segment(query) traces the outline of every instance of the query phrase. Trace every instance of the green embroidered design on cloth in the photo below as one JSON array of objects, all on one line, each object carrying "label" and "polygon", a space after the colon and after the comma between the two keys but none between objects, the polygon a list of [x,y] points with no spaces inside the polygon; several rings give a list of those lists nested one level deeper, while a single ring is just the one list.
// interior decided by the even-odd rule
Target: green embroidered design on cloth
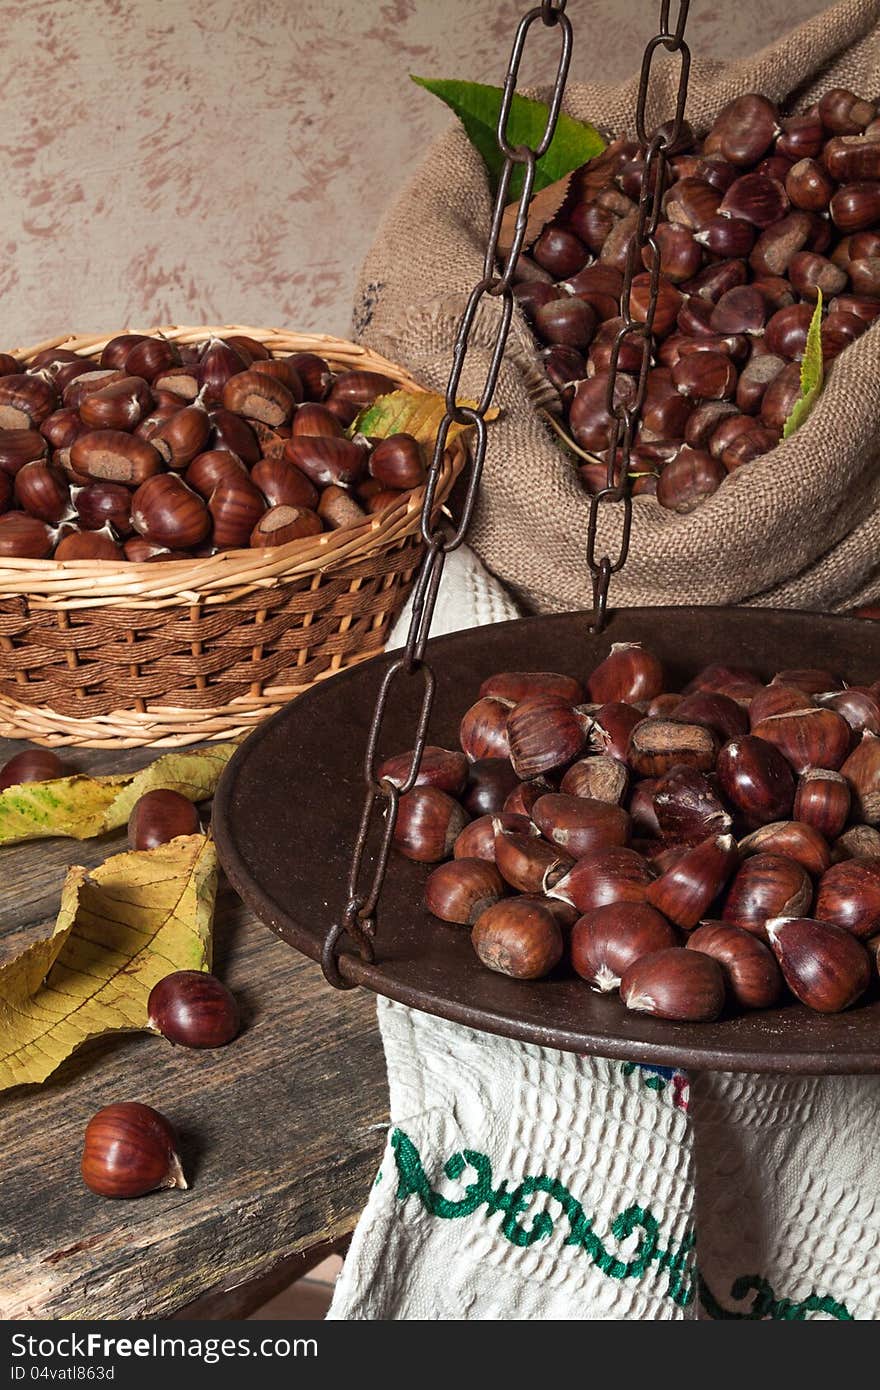
[{"label": "green embroidered design on cloth", "polygon": [[809,1312],[822,1312],[837,1320],[854,1320],[844,1304],[814,1293],[800,1302],[777,1298],[769,1284],[759,1276],[743,1276],[734,1282],[730,1296],[739,1302],[753,1290],[756,1295],[749,1311],[730,1311],[719,1304],[701,1276],[686,1266],[695,1237],[690,1232],[677,1247],[662,1248],[658,1219],[646,1208],[635,1204],[616,1216],[610,1226],[611,1235],[620,1242],[640,1231],[640,1239],[634,1254],[626,1261],[614,1255],[593,1228],[595,1218],[587,1216],[580,1203],[559,1180],[546,1175],[527,1176],[512,1190],[504,1179],[493,1187],[492,1165],[487,1155],[468,1149],[452,1154],[442,1168],[449,1182],[460,1181],[469,1167],[476,1175],[459,1200],[449,1199],[432,1189],[416,1147],[404,1132],[396,1128],[390,1136],[398,1173],[397,1198],[402,1201],[416,1195],[430,1214],[442,1219],[468,1218],[484,1205],[488,1216],[505,1214],[499,1230],[515,1246],[528,1247],[554,1233],[554,1218],[546,1211],[535,1212],[529,1226],[519,1224],[533,1193],[543,1192],[559,1203],[570,1229],[563,1244],[580,1248],[606,1277],[620,1280],[645,1277],[655,1265],[657,1273],[668,1272],[667,1296],[681,1308],[692,1303],[699,1286],[700,1301],[712,1319],[804,1320]]}]

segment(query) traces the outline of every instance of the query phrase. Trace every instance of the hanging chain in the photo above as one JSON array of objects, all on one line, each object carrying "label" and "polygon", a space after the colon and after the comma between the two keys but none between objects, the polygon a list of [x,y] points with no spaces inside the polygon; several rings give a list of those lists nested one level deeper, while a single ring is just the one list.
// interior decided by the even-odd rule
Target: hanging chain
[{"label": "hanging chain", "polygon": [[[631,451],[644,404],[653,344],[652,333],[659,287],[660,255],[655,237],[666,189],[667,153],[674,149],[682,133],[691,54],[683,38],[690,0],[679,0],[674,30],[669,23],[670,0],[661,0],[659,32],[650,40],[643,55],[636,109],[636,136],[645,151],[637,224],[627,252],[620,304],[622,324],[611,347],[605,409],[612,416],[605,486],[591,497],[586,558],[593,578],[594,631],[601,631],[605,624],[610,577],[622,569],[628,556],[632,518],[632,502],[629,477]],[[654,53],[661,46],[671,53],[679,53],[679,80],[674,119],[649,137],[645,127],[645,115]],[[602,504],[623,502],[623,527],[617,560],[606,555],[597,560],[596,545],[599,512]],[[618,378],[620,351],[628,336],[641,338],[642,355],[635,389],[628,400],[624,392],[632,377]],[[633,318],[631,299],[632,278],[643,265],[642,252],[650,248],[650,274],[645,320]]]},{"label": "hanging chain", "polygon": [[[498,379],[514,309],[513,278],[525,237],[537,161],[547,151],[555,131],[569,69],[572,44],[571,24],[565,12],[566,0],[543,0],[524,16],[517,27],[504,87],[497,129],[497,143],[504,157],[481,278],[470,295],[458,327],[446,391],[445,412],[438,431],[421,511],[421,533],[426,549],[414,589],[412,614],[406,646],[384,675],[370,727],[364,763],[365,800],[349,873],[347,901],[341,920],[331,926],[322,952],[322,967],[329,982],[339,988],[350,987],[338,969],[337,950],[342,935],[347,932],[365,960],[372,960],[376,910],[383,887],[396,824],[400,797],[415,786],[421,764],[435,692],[435,675],[424,654],[446,557],[463,543],[476,504],[486,447],[486,417]],[[538,20],[544,27],[560,29],[560,51],[546,125],[537,147],[510,144],[508,125],[521,61],[529,31]],[[422,675],[423,691],[412,757],[405,781],[399,787],[377,778],[376,759],[383,722],[395,681]],[[475,427],[475,438],[470,454],[470,471],[459,525],[451,537],[432,513],[449,431],[453,424]],[[502,301],[496,336],[481,396],[475,407],[458,405],[457,393],[467,355],[469,338],[481,301],[485,295]],[[511,248],[499,274],[495,272],[499,238],[513,169],[523,165],[523,184],[518,202]],[[368,886],[361,887],[362,867],[375,815],[383,817],[381,836]]]}]

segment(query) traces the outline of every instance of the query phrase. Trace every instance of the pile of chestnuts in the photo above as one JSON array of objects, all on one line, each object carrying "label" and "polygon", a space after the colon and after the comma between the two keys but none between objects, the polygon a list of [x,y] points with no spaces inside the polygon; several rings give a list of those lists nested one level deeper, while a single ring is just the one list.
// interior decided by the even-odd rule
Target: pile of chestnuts
[{"label": "pile of chestnuts", "polygon": [[[469,927],[476,956],[489,969],[528,981],[570,968],[597,992],[618,989],[626,1007],[672,1020],[710,1022],[726,1010],[767,1009],[791,995],[813,1010],[829,1014],[848,1008],[869,990],[880,947],[880,682],[852,687],[826,669],[783,670],[766,684],[748,669],[707,666],[679,693],[669,692],[660,661],[639,644],[617,644],[585,681],[549,672],[502,672],[487,679],[460,722],[460,750],[427,746],[415,786],[401,795],[394,844],[401,855],[433,867],[425,887],[425,905],[440,921]],[[403,788],[411,754],[385,758],[379,776]]]},{"label": "pile of chestnuts", "polygon": [[420,444],[406,433],[375,441],[349,431],[360,413],[397,384],[381,372],[350,370],[335,375],[324,358],[306,351],[275,359],[256,339],[236,335],[191,346],[175,344],[160,336],[125,334],[110,340],[97,361],[62,348],[45,348],[26,366],[8,354],[0,354],[0,558],[150,562],[201,557],[232,549],[272,547],[367,520],[425,481],[426,467]]},{"label": "pile of chestnuts", "polygon": [[[187,1188],[173,1128],[160,1112],[137,1101],[111,1104],[97,1112],[87,1125],[81,1162],[82,1179],[96,1194],[113,1198],[133,1198],[161,1188]],[[232,1041],[240,1030],[240,1014],[236,999],[224,983],[208,972],[181,970],[162,977],[151,990],[147,1004],[147,1026],[176,1045],[194,1048],[218,1048]],[[189,799],[174,790],[158,788],[144,794],[132,807],[127,830],[130,849],[137,851],[156,849],[179,836],[198,834],[202,830],[199,812]],[[13,756],[0,769],[0,792],[21,784],[49,781],[67,775],[69,771],[51,749],[29,748]]]},{"label": "pile of chestnuts", "polygon": [[[761,94],[745,94],[726,105],[701,143],[685,133],[671,156],[656,243],[660,258],[659,293],[653,327],[655,353],[647,378],[647,396],[632,454],[631,482],[634,496],[653,495],[662,506],[687,514],[718,489],[729,473],[774,448],[800,391],[800,365],[819,289],[823,295],[822,350],[827,365],[880,316],[880,125],[877,104],[838,87],[803,114],[782,118],[774,104]],[[571,438],[590,458],[578,468],[584,485],[591,494],[605,486],[611,420],[606,410],[608,368],[616,335],[622,326],[619,304],[628,249],[636,227],[646,152],[636,144],[619,140],[607,156],[607,182],[585,201],[566,202],[520,262],[516,295],[542,345],[545,368],[562,399]],[[620,401],[633,398],[642,350],[638,336],[623,339],[618,364]],[[652,251],[647,247],[632,286],[630,313],[646,321]]]}]

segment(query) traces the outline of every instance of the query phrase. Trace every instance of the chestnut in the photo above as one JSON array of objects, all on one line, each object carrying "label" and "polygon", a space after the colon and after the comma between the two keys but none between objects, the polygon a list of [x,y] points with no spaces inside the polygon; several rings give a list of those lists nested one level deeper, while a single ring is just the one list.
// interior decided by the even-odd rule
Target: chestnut
[{"label": "chestnut", "polygon": [[[184,474],[187,485],[208,500],[219,482],[224,479],[247,477],[247,471],[241,459],[236,455],[226,450],[207,450],[195,457]],[[317,501],[317,492],[313,489],[314,501]],[[303,479],[309,488],[308,480]]]},{"label": "chestnut", "polygon": [[[848,183],[838,188],[830,200],[829,211],[835,226],[843,232],[854,232],[871,228],[880,221],[880,181],[870,181],[860,180]],[[6,379],[0,379],[0,401],[2,401],[2,388]],[[0,408],[0,423],[3,414]]]},{"label": "chestnut", "polygon": [[91,429],[133,430],[153,405],[153,397],[147,384],[143,379],[135,377],[123,377],[83,397],[79,405],[79,414],[84,425]]},{"label": "chestnut", "polygon": [[728,163],[739,166],[749,166],[757,163],[780,132],[776,107],[765,97],[756,93],[747,93],[728,102],[718,114],[706,139],[705,145],[707,152],[718,152]]},{"label": "chestnut", "polygon": [[[880,825],[880,737],[866,731],[840,769],[850,787],[854,812],[862,821],[872,825]],[[1,526],[5,518],[0,518]]]},{"label": "chestnut", "polygon": [[47,559],[51,556],[54,542],[53,531],[42,521],[18,510],[0,515],[0,557],[31,559]]},{"label": "chestnut", "polygon": [[[537,778],[530,781],[517,782],[511,792],[505,798],[502,809],[506,812],[510,812],[530,819],[532,809],[536,801],[543,795],[553,790],[552,784],[546,778]],[[578,794],[571,792],[567,794]]]},{"label": "chestnut", "polygon": [[83,1181],[96,1194],[111,1198],[133,1198],[156,1190],[187,1187],[176,1148],[176,1137],[170,1124],[161,1113],[146,1105],[135,1102],[123,1102],[105,1106],[93,1116],[86,1127],[81,1164]]},{"label": "chestnut", "polygon": [[659,830],[664,839],[680,845],[694,845],[710,837],[728,833],[733,822],[708,775],[690,767],[673,767],[669,772],[657,780],[653,795],[653,805]]},{"label": "chestnut", "polygon": [[461,796],[462,803],[469,815],[481,815],[502,810],[510,794],[520,782],[508,759],[501,757],[487,756],[468,762],[466,784]]},{"label": "chestnut", "polygon": [[[712,311],[710,324],[714,334],[759,334],[763,332],[768,313],[767,303],[761,292],[752,285],[735,286],[720,296]],[[732,388],[723,392],[724,396],[732,393]]]},{"label": "chestnut", "polygon": [[207,537],[211,528],[211,515],[203,500],[175,474],[162,473],[143,482],[133,495],[131,517],[133,528],[147,540],[173,548],[184,549],[197,545]]},{"label": "chestnut", "polygon": [[739,410],[746,414],[755,414],[759,411],[767,388],[783,369],[785,365],[784,359],[769,352],[750,359],[740,374],[736,389],[736,404]]},{"label": "chestnut", "polygon": [[250,536],[250,546],[256,548],[272,547],[285,545],[293,541],[318,534],[324,530],[321,519],[310,509],[278,504],[266,510],[257,522]]},{"label": "chestnut", "polygon": [[776,142],[776,151],[790,161],[796,161],[817,156],[822,152],[824,137],[822,124],[817,111],[787,117],[782,123],[783,129]]},{"label": "chestnut", "polygon": [[159,788],[146,793],[137,800],[130,814],[127,830],[130,847],[135,851],[151,850],[167,843],[178,836],[190,836],[200,832],[199,812],[190,800],[181,794],[170,789]]},{"label": "chestnut", "polygon": [[828,840],[834,840],[842,833],[849,816],[851,797],[850,787],[846,778],[841,772],[819,768],[806,770],[799,778],[794,800],[793,815],[795,819],[812,827]]},{"label": "chestnut", "polygon": [[662,665],[653,654],[644,649],[639,643],[614,643],[608,656],[594,669],[587,682],[589,699],[599,705],[614,703],[632,704],[641,700],[651,700],[663,690],[664,676]]},{"label": "chestnut", "polygon": [[130,434],[114,430],[98,430],[79,435],[70,448],[70,462],[75,471],[97,481],[107,480],[137,487],[162,470],[162,457],[150,443]]},{"label": "chestnut", "polygon": [[480,857],[458,857],[435,867],[429,876],[425,888],[425,905],[431,914],[446,922],[472,926],[486,909],[500,901],[505,892],[504,882],[494,863]]},{"label": "chestnut", "polygon": [[552,912],[538,902],[520,898],[497,903],[483,912],[472,929],[471,938],[474,949],[481,962],[491,970],[520,979],[536,979],[547,975],[558,964],[563,952],[562,932]]},{"label": "chestnut", "polygon": [[308,351],[293,353],[286,359],[289,365],[298,374],[307,400],[313,402],[320,402],[325,398],[331,388],[334,379],[332,370],[326,360],[319,355]]},{"label": "chestnut", "polygon": [[330,485],[347,486],[358,482],[365,472],[367,465],[367,450],[350,440],[340,438],[296,436],[285,443],[282,458],[299,468],[318,488]]},{"label": "chestnut", "polygon": [[134,343],[125,354],[124,369],[128,375],[142,378],[149,383],[162,372],[179,363],[180,359],[176,346],[162,337],[144,337],[139,341]]},{"label": "chestnut", "polygon": [[577,758],[585,748],[592,720],[565,701],[553,696],[530,696],[518,702],[510,711],[507,721],[507,734],[510,760],[519,780],[527,780],[563,766]]},{"label": "chestnut", "polygon": [[8,788],[26,783],[41,782],[63,777],[65,771],[64,767],[57,755],[48,748],[28,748],[8,759],[0,768],[0,793]]},{"label": "chestnut", "polygon": [[[598,371],[590,378],[576,385],[569,412],[569,425],[576,442],[586,450],[601,450],[609,447],[612,418],[606,409],[608,371]],[[631,376],[621,373],[616,377],[614,397],[615,405],[626,404],[631,405],[635,397],[635,382]]]},{"label": "chestnut", "polygon": [[307,437],[343,438],[345,432],[343,426],[334,414],[322,404],[308,402],[298,407],[291,422],[291,438]]},{"label": "chestnut", "polygon": [[644,857],[631,848],[616,848],[594,853],[576,862],[564,876],[546,890],[548,896],[572,904],[582,915],[608,903],[623,902],[645,902],[648,888],[654,880],[654,873]]},{"label": "chestnut", "polygon": [[798,863],[811,875],[817,877],[827,870],[831,862],[831,852],[827,839],[811,825],[794,820],[774,822],[761,826],[739,842],[739,849],[742,854],[761,852],[781,855]]},{"label": "chestnut", "polygon": [[701,1022],[714,1020],[723,1010],[725,999],[724,975],[718,962],[707,954],[673,946],[637,958],[625,971],[621,981],[620,996],[627,1008],[673,1021]]},{"label": "chestnut", "polygon": [[[629,782],[628,770],[622,762],[608,755],[592,755],[572,763],[560,782],[560,793],[579,798],[589,798],[613,805],[621,805],[625,798]],[[542,793],[537,788],[535,801]],[[528,783],[523,786],[534,787],[535,783]]]},{"label": "chestnut", "polygon": [[846,759],[851,747],[851,729],[841,715],[831,708],[807,708],[777,714],[762,720],[753,726],[752,735],[774,744],[783,754],[793,769],[800,775],[811,768],[839,769]]},{"label": "chestnut", "polygon": [[640,721],[633,729],[629,739],[626,760],[631,768],[641,776],[661,777],[677,765],[692,767],[700,771],[712,771],[718,750],[718,741],[711,730],[703,725],[686,723],[671,718],[648,718]]},{"label": "chestnut", "polygon": [[542,231],[533,247],[532,256],[535,262],[550,273],[556,281],[562,280],[576,273],[584,267],[589,257],[588,249],[573,232],[560,227],[549,226]]},{"label": "chestnut", "polygon": [[459,739],[462,749],[469,760],[486,759],[509,759],[510,751],[507,729],[508,718],[514,701],[496,696],[483,696],[464,713],[459,728]]},{"label": "chestnut", "polygon": [[739,862],[738,851],[733,837],[727,833],[709,837],[683,853],[674,864],[647,888],[646,901],[679,927],[688,930],[695,926],[735,871]]},{"label": "chestnut", "polygon": [[682,291],[687,295],[715,304],[724,293],[735,286],[745,284],[748,277],[745,261],[740,257],[706,266],[691,280],[682,285]]},{"label": "chestnut", "polygon": [[502,829],[496,833],[495,850],[495,865],[506,883],[519,892],[533,894],[547,891],[564,876],[573,863],[571,856],[545,840],[529,833],[513,832]]},{"label": "chestnut", "polygon": [[802,251],[793,256],[788,268],[788,275],[792,285],[801,297],[811,303],[816,303],[820,290],[826,300],[841,292],[847,284],[848,278],[847,272],[834,265],[830,260],[811,251]]},{"label": "chestnut", "polygon": [[[810,214],[798,208],[765,229],[759,236],[749,258],[749,265],[757,277],[780,277],[785,275],[793,256],[809,245],[813,229]],[[768,307],[773,310],[783,306],[772,302],[760,284],[760,289],[768,303]],[[793,298],[789,297],[786,302],[791,305]]]},{"label": "chestnut", "polygon": [[225,387],[232,378],[245,372],[250,364],[249,355],[245,357],[237,348],[225,340],[214,337],[205,345],[198,367],[199,382],[206,401],[217,402],[221,401]]},{"label": "chestnut", "polygon": [[[213,526],[212,539],[217,548],[247,548],[253,530],[266,510],[265,498],[244,472],[240,474],[221,477],[211,493],[207,504]],[[198,543],[188,540],[176,542],[185,545]],[[152,534],[149,538],[162,541],[163,537]],[[166,543],[170,543],[169,537],[165,537]]]},{"label": "chestnut", "polygon": [[599,992],[608,992],[619,987],[622,976],[630,965],[642,956],[678,944],[675,932],[662,915],[646,904],[621,902],[606,905],[578,919],[573,926],[570,940],[571,962],[576,973]]},{"label": "chestnut", "polygon": [[496,843],[498,835],[503,831],[537,836],[539,832],[526,815],[504,811],[495,813],[482,815],[465,826],[456,839],[453,851],[455,858],[479,858],[494,863],[496,855]]},{"label": "chestnut", "polygon": [[106,483],[92,483],[74,490],[73,500],[79,525],[84,530],[100,530],[108,523],[117,535],[124,537],[130,534],[132,529],[130,515],[132,493],[122,484]]},{"label": "chestnut", "polygon": [[737,414],[737,406],[729,401],[707,401],[699,403],[689,417],[685,428],[684,441],[693,450],[704,450],[708,448],[713,434],[718,426],[727,418]]},{"label": "chestnut", "polygon": [[830,866],[819,881],[814,914],[820,921],[834,923],[864,940],[880,931],[880,861],[873,858],[854,857]]},{"label": "chestnut", "polygon": [[864,946],[850,933],[832,924],[798,916],[784,916],[767,922],[767,935],[788,987],[801,1002],[816,1011],[824,1013],[838,1013],[855,1002],[867,988],[871,974],[870,959]]},{"label": "chestnut", "polygon": [[73,530],[64,535],[55,548],[54,559],[58,562],[99,560],[121,562],[125,557],[124,553],[109,525],[105,523],[103,527],[97,530],[78,531]]},{"label": "chestnut", "polygon": [[[754,224],[741,218],[725,216],[719,214],[707,221],[700,230],[694,233],[692,239],[695,244],[704,247],[714,255],[719,255],[727,258],[747,257],[752,250],[757,234]],[[690,274],[695,274],[700,268],[698,264]]]},{"label": "chestnut", "polygon": [[873,121],[877,113],[876,104],[859,98],[846,88],[832,88],[821,97],[818,104],[818,114],[823,125],[834,134],[851,135],[860,133]]},{"label": "chestnut", "polygon": [[363,409],[373,404],[376,399],[397,389],[394,381],[382,373],[360,370],[352,370],[338,374],[325,401],[332,412],[336,413],[345,426],[349,425]]},{"label": "chestnut", "polygon": [[162,423],[150,440],[169,468],[183,470],[198,455],[206,449],[212,426],[208,413],[199,403],[180,408],[169,419]]},{"label": "chestnut", "polygon": [[206,972],[194,970],[181,970],[167,975],[152,988],[148,1000],[147,1010],[149,1026],[173,1043],[194,1048],[214,1048],[222,1046],[234,1039],[240,1028],[239,1010],[234,996],[216,976]]},{"label": "chestnut", "polygon": [[387,487],[404,490],[416,488],[425,482],[427,471],[421,446],[413,436],[405,433],[397,433],[379,441],[374,447],[369,460],[369,470],[371,475]]},{"label": "chestnut", "polygon": [[538,306],[534,315],[534,328],[541,340],[547,344],[585,349],[592,342],[598,321],[595,309],[581,297],[567,295]]},{"label": "chestnut", "polygon": [[[458,796],[464,791],[468,770],[467,760],[462,753],[427,744],[423,751],[414,786],[433,786],[453,796]],[[376,770],[377,781],[387,780],[399,788],[405,785],[409,774],[414,751],[410,751],[382,759]]]},{"label": "chestnut", "polygon": [[45,460],[48,452],[46,439],[40,431],[25,429],[0,430],[0,471],[13,478],[21,468],[31,461]]},{"label": "chestnut", "polygon": [[221,407],[216,407],[209,412],[212,428],[211,446],[213,450],[225,450],[234,454],[247,466],[258,464],[262,456],[260,446],[253,429],[245,420]]},{"label": "chestnut", "polygon": [[763,424],[769,428],[781,431],[801,393],[800,380],[800,361],[795,361],[788,364],[776,374],[768,385],[763,396],[760,407],[760,418]]},{"label": "chestnut", "polygon": [[572,394],[575,383],[586,378],[587,370],[584,358],[576,349],[560,344],[556,344],[543,350],[542,357],[545,373],[561,395],[566,398]]},{"label": "chestnut", "polygon": [[802,158],[790,168],[785,180],[785,188],[791,202],[798,209],[820,212],[827,208],[835,189],[835,184],[825,168],[813,158]]},{"label": "chestnut", "polygon": [[42,461],[36,460],[27,464],[16,474],[14,482],[14,494],[19,506],[31,515],[52,526],[73,518],[74,510],[71,504],[70,489],[62,471]]},{"label": "chestnut", "polygon": [[436,863],[452,854],[456,839],[469,819],[465,810],[448,794],[433,786],[420,786],[401,796],[398,805],[398,814],[393,839],[394,847],[407,858],[418,862]]},{"label": "chestnut", "polygon": [[756,422],[751,430],[745,430],[722,451],[721,460],[728,473],[734,472],[738,468],[771,451],[779,443],[780,432]]},{"label": "chestnut", "polygon": [[880,831],[870,825],[856,824],[844,831],[835,841],[832,850],[832,862],[837,863],[847,859],[861,857],[880,858]]},{"label": "chestnut", "polygon": [[722,193],[703,179],[686,177],[675,183],[666,194],[664,211],[670,222],[682,225],[694,231],[698,231],[712,220],[718,214]]},{"label": "chestnut", "polygon": [[43,378],[23,373],[0,376],[0,430],[37,429],[44,420],[57,409],[59,402],[55,388]]},{"label": "chestnut", "polygon": [[491,697],[514,704],[528,696],[539,695],[555,696],[574,705],[582,702],[586,696],[580,680],[554,672],[513,672],[497,673],[483,681],[479,690],[480,698]]},{"label": "chestnut", "polygon": [[627,845],[630,831],[630,817],[620,806],[594,799],[560,793],[548,793],[539,798],[532,809],[531,818],[550,843],[561,848],[576,859],[598,850]]},{"label": "chestnut", "polygon": [[699,925],[686,942],[686,949],[699,951],[715,959],[721,967],[728,993],[743,1009],[769,1008],[778,1001],[782,992],[783,982],[779,967],[769,948],[755,936],[739,928],[723,922],[707,922]]},{"label": "chestnut", "polygon": [[813,900],[813,887],[808,875],[800,864],[779,854],[759,853],[745,859],[735,876],[727,894],[722,911],[723,920],[763,937],[767,921],[772,918],[782,916],[797,916],[808,912]]},{"label": "chestnut", "polygon": [[229,377],[222,389],[220,399],[224,408],[234,413],[273,427],[290,421],[296,403],[294,395],[284,383],[264,373],[250,369]]},{"label": "chestnut", "polygon": [[296,369],[291,366],[289,359],[277,359],[269,356],[252,360],[250,370],[258,374],[263,374],[281,382],[290,392],[296,403],[301,403],[304,398],[303,384]]},{"label": "chestnut", "polygon": [[752,735],[742,735],[723,745],[718,755],[715,771],[724,797],[754,825],[787,819],[791,813],[795,790],[795,778],[790,764],[775,745]]},{"label": "chestnut", "polygon": [[195,401],[201,390],[200,375],[196,364],[173,366],[159,373],[153,380],[152,391],[155,397],[169,396],[178,399],[181,403]]},{"label": "chestnut", "polygon": [[683,447],[675,459],[663,468],[657,486],[657,501],[668,509],[684,515],[691,513],[709,497],[716,492],[727,476],[724,465],[705,451]]}]

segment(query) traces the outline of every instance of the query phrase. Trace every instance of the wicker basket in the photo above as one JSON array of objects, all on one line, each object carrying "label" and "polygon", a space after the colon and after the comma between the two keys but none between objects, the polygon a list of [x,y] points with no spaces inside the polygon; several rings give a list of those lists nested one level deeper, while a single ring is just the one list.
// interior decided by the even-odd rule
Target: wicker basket
[{"label": "wicker basket", "polygon": [[[171,746],[241,734],[310,685],[382,650],[390,625],[406,599],[421,553],[419,519],[423,490],[417,489],[368,521],[272,549],[227,551],[212,557],[153,564],[0,560],[0,734],[48,744],[107,748],[144,745]],[[277,355],[314,350],[339,369],[357,368],[382,372],[409,390],[422,389],[405,371],[368,349],[332,337],[231,325],[144,329],[182,344],[199,342],[212,334],[247,334]],[[48,347],[63,347],[97,358],[110,338],[76,334],[15,351],[26,362]],[[437,493],[438,507],[444,503],[464,459],[464,445],[458,440],[448,449]]]}]

